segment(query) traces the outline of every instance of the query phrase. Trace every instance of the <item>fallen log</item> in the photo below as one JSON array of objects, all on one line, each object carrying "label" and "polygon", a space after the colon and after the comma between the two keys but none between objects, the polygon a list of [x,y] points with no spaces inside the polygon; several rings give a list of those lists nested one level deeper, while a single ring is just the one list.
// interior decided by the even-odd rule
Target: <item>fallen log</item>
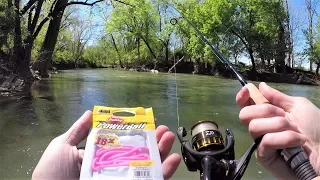
[{"label": "fallen log", "polygon": [[171,71],[180,61],[184,59],[184,56],[178,60],[168,71],[169,74]]}]

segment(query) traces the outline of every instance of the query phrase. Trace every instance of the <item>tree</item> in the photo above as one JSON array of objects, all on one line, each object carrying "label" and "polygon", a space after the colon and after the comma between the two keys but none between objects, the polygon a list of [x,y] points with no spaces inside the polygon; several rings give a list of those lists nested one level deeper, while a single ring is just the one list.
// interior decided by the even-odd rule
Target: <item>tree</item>
[{"label": "tree", "polygon": [[[11,19],[12,26],[6,26],[9,24],[0,25],[6,38],[1,38],[1,48],[0,53],[2,61],[6,61],[1,66],[14,75],[19,77],[24,80],[24,85],[29,86],[33,80],[33,76],[29,68],[32,55],[32,50],[36,39],[43,28],[50,19],[51,24],[48,28],[48,32],[52,30],[53,34],[47,33],[45,40],[47,42],[52,37],[56,35],[56,25],[60,26],[60,24],[54,20],[61,18],[61,12],[69,5],[77,4],[92,5],[103,0],[99,0],[91,3],[87,1],[82,2],[80,1],[74,1],[66,2],[62,0],[53,0],[49,1],[39,0],[29,0],[24,3],[20,0],[8,0],[5,2],[1,1],[1,8],[5,7],[4,15],[8,16],[7,21],[8,23]],[[48,13],[44,10],[47,6],[51,7]],[[54,40],[52,44],[56,44]]]},{"label": "tree", "polygon": [[[250,57],[252,65],[252,70],[255,71],[255,55],[257,51],[261,61],[264,65],[264,60],[268,60],[269,65],[271,59],[275,59],[277,72],[285,72],[285,55],[287,48],[288,41],[286,35],[286,23],[285,18],[286,13],[281,1],[277,0],[269,1],[260,1],[248,0],[250,1],[239,0],[237,4],[236,17],[233,22],[235,25],[232,29],[233,34],[240,38],[245,46]],[[269,51],[265,51],[266,48]]]},{"label": "tree", "polygon": [[316,61],[316,53],[314,45],[315,45],[314,40],[315,42],[314,23],[314,18],[317,13],[316,12],[316,8],[319,2],[320,1],[306,0],[305,1],[305,3],[307,7],[308,17],[308,30],[305,34],[307,38],[308,46],[307,51],[309,59],[309,69],[311,73],[313,70],[313,66],[312,66]]},{"label": "tree", "polygon": [[49,12],[50,16],[49,16],[42,21],[42,22],[46,22],[50,19],[49,25],[47,31],[44,42],[43,43],[38,57],[36,61],[32,66],[33,69],[39,71],[41,76],[44,77],[48,77],[48,68],[49,64],[52,60],[52,57],[57,40],[62,19],[65,10],[67,6],[71,5],[75,5],[75,4],[92,6],[100,2],[105,1],[103,0],[97,0],[93,2],[83,1],[85,2],[75,1],[67,2],[70,0],[55,0],[52,4]]},{"label": "tree", "polygon": [[[133,1],[126,1],[133,6],[120,5],[114,6],[110,17],[106,23],[107,34],[112,34],[113,41],[117,51],[122,54],[121,57],[128,60],[130,59],[134,61],[133,65],[136,66],[140,63],[138,62],[148,61],[152,58],[154,61],[154,66],[156,66],[158,54],[155,50],[159,48],[159,42],[157,37],[156,32],[158,28],[158,24],[156,20],[158,19],[154,4],[150,1],[142,2]],[[129,63],[127,60],[127,65]]]},{"label": "tree", "polygon": [[314,46],[313,57],[312,57],[314,61],[314,62],[317,66],[316,67],[316,74],[319,75],[320,63],[320,16],[318,17],[317,32],[315,38]]},{"label": "tree", "polygon": [[286,14],[286,20],[287,28],[286,30],[288,34],[288,41],[289,39],[288,46],[288,56],[287,63],[289,67],[294,67],[294,58],[293,35],[293,27],[292,18],[290,13],[288,0],[284,0],[284,7]]}]

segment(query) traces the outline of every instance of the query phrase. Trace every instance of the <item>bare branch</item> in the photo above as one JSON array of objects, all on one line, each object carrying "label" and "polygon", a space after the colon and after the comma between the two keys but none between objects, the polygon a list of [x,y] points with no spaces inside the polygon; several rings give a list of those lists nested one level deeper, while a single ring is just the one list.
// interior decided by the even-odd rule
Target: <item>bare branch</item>
[{"label": "bare branch", "polygon": [[40,14],[43,2],[45,1],[43,0],[39,0],[37,6],[34,17],[33,18],[31,27],[30,32],[33,33],[36,27],[36,25],[38,21]]},{"label": "bare branch", "polygon": [[67,11],[64,15],[61,25],[60,30],[62,30],[70,25],[69,21],[68,23],[69,17],[77,10],[74,8],[72,9],[70,10],[72,11],[68,11],[67,9]]},{"label": "bare branch", "polygon": [[57,3],[58,0],[55,0],[52,5],[51,4],[50,11],[48,12],[52,13],[53,12],[53,8],[54,8],[56,3]]},{"label": "bare branch", "polygon": [[48,16],[41,21],[33,35],[33,39],[35,39],[38,35],[44,24],[49,20],[49,16]]},{"label": "bare branch", "polygon": [[21,11],[20,14],[21,15],[25,14],[38,0],[29,0],[29,1],[24,7]]},{"label": "bare branch", "polygon": [[20,11],[19,7],[20,3],[20,0],[14,0],[15,14],[15,30],[14,28],[15,34],[14,41],[15,45],[20,45],[22,42],[22,38],[21,25],[21,21],[19,15],[19,11]]},{"label": "bare branch", "polygon": [[240,34],[235,31],[235,29],[231,28],[231,32],[239,38],[247,49],[248,49],[248,45],[246,41]]},{"label": "bare branch", "polygon": [[[51,9],[49,15],[41,21],[36,30],[34,34],[33,33],[33,38],[36,38],[38,35],[40,31],[43,26],[50,18],[54,18],[58,15],[60,11],[64,10],[67,6],[72,5],[77,5],[77,4],[81,5],[85,5],[92,6],[100,2],[102,2],[105,0],[98,0],[91,3],[86,2],[89,0],[85,0],[84,2],[72,1],[68,3],[67,3],[63,6],[57,11],[54,14],[53,9],[54,5],[57,2],[57,0],[55,0],[54,4],[53,4],[52,5],[50,9]],[[119,0],[115,0],[116,1],[130,6],[134,6]],[[39,0],[35,0],[37,1]]]},{"label": "bare branch", "polygon": [[84,2],[72,1],[66,4],[64,7],[65,9],[66,6],[79,4],[80,5],[85,5],[92,6],[100,2],[105,1],[103,0],[98,0],[92,3],[87,3],[87,1]]},{"label": "bare branch", "polygon": [[28,16],[28,31],[31,32],[32,17],[32,13],[36,6],[34,4],[30,9]]},{"label": "bare branch", "polygon": [[113,0],[123,4],[130,6],[135,7],[135,6],[128,3],[124,2],[120,0]]}]

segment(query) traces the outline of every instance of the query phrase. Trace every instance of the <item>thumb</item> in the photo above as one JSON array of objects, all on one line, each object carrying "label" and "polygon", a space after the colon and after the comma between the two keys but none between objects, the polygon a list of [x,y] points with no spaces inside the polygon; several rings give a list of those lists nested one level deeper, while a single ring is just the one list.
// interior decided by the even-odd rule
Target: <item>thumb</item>
[{"label": "thumb", "polygon": [[92,125],[92,112],[90,111],[86,111],[71,127],[64,135],[66,142],[72,146],[76,146],[83,140],[87,137],[90,129]]},{"label": "thumb", "polygon": [[259,89],[263,96],[273,105],[282,108],[284,111],[289,112],[292,107],[294,103],[293,98],[293,97],[287,95],[269,86],[264,82],[261,82],[259,85]]}]

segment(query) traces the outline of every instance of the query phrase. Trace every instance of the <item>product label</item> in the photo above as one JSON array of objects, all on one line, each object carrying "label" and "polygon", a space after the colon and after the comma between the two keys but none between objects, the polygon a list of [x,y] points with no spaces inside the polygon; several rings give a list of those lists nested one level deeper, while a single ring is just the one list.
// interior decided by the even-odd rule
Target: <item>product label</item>
[{"label": "product label", "polygon": [[153,178],[152,179],[151,167],[144,167],[140,166],[138,167],[134,167],[130,169],[132,170],[128,173],[132,175],[129,177],[132,177],[131,180],[152,180]]},{"label": "product label", "polygon": [[134,130],[138,129],[143,130],[146,126],[147,124],[146,123],[132,124],[110,124],[106,122],[99,122],[96,127],[97,128],[107,129],[114,130]]},{"label": "product label", "polygon": [[114,147],[119,147],[121,146],[120,143],[118,136],[117,136],[114,134],[97,134],[95,140],[95,144],[99,147],[107,148]]},{"label": "product label", "polygon": [[144,108],[140,107],[134,108],[119,108],[99,106],[95,106],[93,110],[93,116],[92,129],[87,139],[86,150],[82,164],[80,180],[99,180],[110,179],[133,180],[163,180],[162,165],[156,138],[155,131],[156,128],[152,108]]},{"label": "product label", "polygon": [[155,163],[151,160],[144,160],[138,161],[140,160],[134,160],[136,161],[131,161],[129,165],[130,166],[136,167],[143,166],[149,166],[147,167],[153,166],[153,163]]}]

